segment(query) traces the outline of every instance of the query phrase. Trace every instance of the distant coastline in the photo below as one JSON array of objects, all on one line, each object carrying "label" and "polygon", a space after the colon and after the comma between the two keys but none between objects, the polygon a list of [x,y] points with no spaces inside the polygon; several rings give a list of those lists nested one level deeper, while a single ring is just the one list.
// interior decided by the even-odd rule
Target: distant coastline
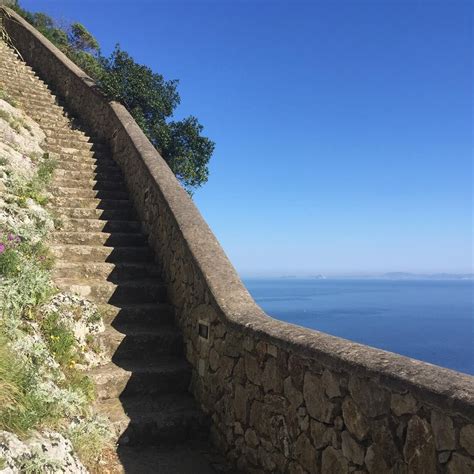
[{"label": "distant coastline", "polygon": [[404,272],[389,272],[380,274],[351,274],[329,275],[317,274],[295,275],[244,275],[243,279],[264,279],[287,280],[339,280],[343,279],[352,280],[403,280],[407,280],[411,281],[418,280],[443,281],[474,281],[474,273],[438,273],[428,274]]}]

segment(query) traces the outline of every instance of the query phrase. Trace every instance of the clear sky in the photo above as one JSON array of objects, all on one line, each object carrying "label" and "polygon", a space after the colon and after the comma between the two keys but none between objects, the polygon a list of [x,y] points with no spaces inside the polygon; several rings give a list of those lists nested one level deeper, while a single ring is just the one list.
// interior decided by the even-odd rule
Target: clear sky
[{"label": "clear sky", "polygon": [[303,2],[217,0],[213,1],[75,0],[24,0],[20,3],[27,9],[49,13],[60,20],[84,22],[108,54],[117,42],[135,58],[170,79],[179,79],[182,102],[177,116],[195,114],[216,144],[208,183],[194,195],[196,203],[239,272],[243,275],[330,274],[396,271],[431,272],[472,272],[472,181],[472,117],[473,5],[471,1],[380,1],[334,0]]}]

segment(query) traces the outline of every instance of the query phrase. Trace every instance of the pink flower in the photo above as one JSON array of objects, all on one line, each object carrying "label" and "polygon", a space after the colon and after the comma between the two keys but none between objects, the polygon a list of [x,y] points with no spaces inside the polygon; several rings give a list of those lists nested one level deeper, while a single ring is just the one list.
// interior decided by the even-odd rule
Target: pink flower
[{"label": "pink flower", "polygon": [[0,243],[0,254],[2,254],[5,250],[6,247],[5,246],[3,243]]},{"label": "pink flower", "polygon": [[7,237],[8,241],[11,241],[15,239],[15,236],[13,234],[9,233]]}]

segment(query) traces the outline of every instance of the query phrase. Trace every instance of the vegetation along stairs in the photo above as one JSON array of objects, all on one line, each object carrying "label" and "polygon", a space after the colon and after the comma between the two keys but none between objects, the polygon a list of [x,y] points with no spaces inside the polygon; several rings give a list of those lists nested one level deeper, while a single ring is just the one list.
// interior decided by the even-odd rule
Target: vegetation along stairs
[{"label": "vegetation along stairs", "polygon": [[106,331],[99,337],[110,358],[109,363],[93,369],[90,374],[96,384],[98,396],[96,411],[107,416],[113,423],[120,458],[126,472],[210,472],[215,471],[206,443],[198,442],[208,437],[208,421],[188,392],[191,372],[183,354],[181,336],[173,324],[173,309],[167,302],[167,293],[144,234],[134,212],[121,172],[105,145],[90,138],[61,106],[46,84],[2,42],[0,42],[0,87],[17,100],[28,115],[40,124],[46,135],[46,149],[57,161],[49,204],[59,219],[60,227],[51,238],[51,247],[57,261],[53,272],[58,289],[77,293],[98,304],[106,321]]}]

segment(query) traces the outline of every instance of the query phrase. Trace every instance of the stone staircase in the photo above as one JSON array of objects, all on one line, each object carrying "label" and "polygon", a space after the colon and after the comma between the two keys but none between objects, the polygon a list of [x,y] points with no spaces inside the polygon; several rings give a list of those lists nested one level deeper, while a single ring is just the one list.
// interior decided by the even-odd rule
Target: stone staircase
[{"label": "stone staircase", "polygon": [[54,279],[59,289],[77,293],[97,303],[102,311],[107,329],[100,337],[110,359],[109,363],[92,370],[90,375],[96,383],[98,398],[96,410],[110,418],[114,426],[119,458],[126,472],[149,472],[204,473],[213,472],[210,451],[205,441],[208,435],[208,422],[188,391],[191,372],[184,356],[181,336],[173,324],[173,309],[167,302],[166,287],[162,281],[151,250],[134,211],[121,173],[105,144],[92,140],[68,114],[48,88],[34,73],[32,69],[17,58],[13,51],[0,41],[0,87],[17,100],[21,108],[42,127],[47,136],[45,148],[59,160],[51,190],[53,196],[49,204],[62,223],[60,229],[52,236],[50,244],[57,261],[54,271]]}]

